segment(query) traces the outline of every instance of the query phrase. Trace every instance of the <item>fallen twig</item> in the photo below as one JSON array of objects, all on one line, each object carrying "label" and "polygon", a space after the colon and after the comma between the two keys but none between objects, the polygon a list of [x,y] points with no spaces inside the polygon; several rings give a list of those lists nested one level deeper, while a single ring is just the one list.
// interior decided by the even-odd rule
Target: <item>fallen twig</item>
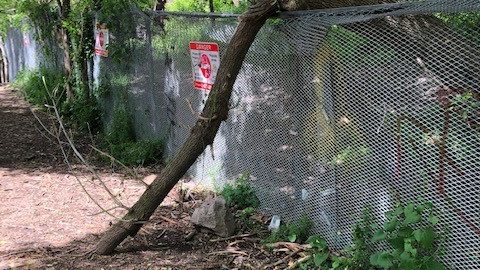
[{"label": "fallen twig", "polygon": [[241,251],[231,250],[226,250],[222,251],[214,252],[207,254],[210,255],[214,255],[231,254],[242,255],[247,257],[250,256],[246,253]]},{"label": "fallen twig", "polygon": [[236,240],[236,241],[229,243],[228,246],[230,247],[240,243],[245,242],[244,240]]},{"label": "fallen twig", "polygon": [[185,236],[185,241],[189,241],[193,239],[194,235],[195,236],[197,232],[197,230],[194,230],[192,231],[188,234]]},{"label": "fallen twig", "polygon": [[301,258],[289,266],[290,267],[285,268],[285,270],[291,270],[295,269],[301,264],[307,261],[311,258],[311,255],[307,255],[307,256]]},{"label": "fallen twig", "polygon": [[266,246],[270,248],[277,249],[283,248],[287,248],[290,250],[296,252],[294,251],[300,250],[302,251],[307,250],[311,248],[311,246],[307,244],[303,245],[297,244],[299,243],[285,242],[278,242],[274,243],[268,244]]},{"label": "fallen twig", "polygon": [[174,224],[178,224],[178,222],[171,219],[163,216],[159,216],[159,218],[170,223]]},{"label": "fallen twig", "polygon": [[283,263],[287,263],[287,260],[291,258],[300,252],[300,249],[291,253],[285,257],[272,264],[267,265],[263,268],[266,269],[272,268],[279,265]]},{"label": "fallen twig", "polygon": [[242,238],[244,238],[256,235],[256,233],[248,233],[250,234],[245,234],[239,235],[223,238],[211,239],[210,242],[216,242],[232,240]]}]

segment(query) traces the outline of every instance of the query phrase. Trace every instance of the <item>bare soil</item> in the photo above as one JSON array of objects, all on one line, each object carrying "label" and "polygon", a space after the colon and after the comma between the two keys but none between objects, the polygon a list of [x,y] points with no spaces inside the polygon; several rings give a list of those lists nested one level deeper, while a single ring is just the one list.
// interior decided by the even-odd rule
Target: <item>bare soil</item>
[{"label": "bare soil", "polygon": [[[172,191],[153,217],[134,238],[127,239],[117,248],[117,252],[110,256],[95,256],[90,253],[102,232],[116,219],[102,212],[93,200],[107,209],[113,206],[112,200],[97,180],[92,180],[92,176],[83,165],[75,164],[73,170],[66,165],[56,140],[46,133],[33,115],[29,104],[22,99],[18,92],[7,86],[0,86],[0,270],[9,269],[262,269],[267,265],[277,261],[287,254],[268,251],[259,243],[260,239],[254,234],[233,239],[216,241],[218,237],[206,232],[198,232],[190,240],[185,237],[195,230],[190,223],[189,218],[193,210],[201,201],[191,200],[187,202],[179,202],[178,188]],[[109,166],[97,167],[102,180],[125,205],[132,205],[145,188],[143,184],[125,176],[125,173],[113,171]],[[152,171],[148,169],[141,169],[140,173],[147,182],[153,180]],[[48,115],[36,110],[43,123],[52,123]],[[111,212],[117,217],[121,217],[125,210],[117,209]],[[91,197],[87,196],[79,183],[84,184]],[[287,266],[288,261],[277,266],[281,269]]]}]

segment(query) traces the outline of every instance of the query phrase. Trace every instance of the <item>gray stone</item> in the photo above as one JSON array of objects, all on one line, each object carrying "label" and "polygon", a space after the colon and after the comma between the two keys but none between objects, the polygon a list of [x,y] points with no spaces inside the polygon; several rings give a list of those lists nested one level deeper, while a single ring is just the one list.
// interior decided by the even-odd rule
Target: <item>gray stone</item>
[{"label": "gray stone", "polygon": [[191,217],[191,222],[198,226],[207,228],[211,230],[219,236],[224,237],[232,236],[235,232],[235,224],[233,216],[226,204],[225,200],[221,197],[216,197],[205,200],[202,205],[195,209]]}]

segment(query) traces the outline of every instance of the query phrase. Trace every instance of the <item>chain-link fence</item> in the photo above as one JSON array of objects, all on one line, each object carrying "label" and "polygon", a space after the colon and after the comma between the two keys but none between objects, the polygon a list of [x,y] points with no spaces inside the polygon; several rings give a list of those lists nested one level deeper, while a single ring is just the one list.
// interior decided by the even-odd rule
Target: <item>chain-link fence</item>
[{"label": "chain-link fence", "polygon": [[[36,37],[38,33],[36,29],[30,27],[28,30],[16,28],[10,28],[5,37],[5,38],[0,39],[1,54],[3,54],[3,64],[5,69],[3,77],[5,82],[14,81],[20,71],[25,70],[35,70],[44,67],[60,69],[63,59],[61,50],[53,37],[50,39],[39,42]],[[28,23],[26,21],[24,25],[25,27]]]},{"label": "chain-link fence", "polygon": [[[229,119],[222,126],[211,149],[207,150],[190,170],[193,177],[206,184],[219,185],[239,174],[248,172],[265,211],[288,220],[306,215],[315,222],[314,231],[324,236],[332,246],[343,247],[350,243],[351,229],[366,207],[370,207],[377,221],[383,221],[385,213],[398,201],[409,202],[422,198],[434,203],[443,226],[448,228],[445,262],[453,268],[480,269],[480,107],[480,4],[476,1],[424,1],[420,2],[314,12],[290,13],[269,21],[259,34],[248,54],[234,88]],[[189,48],[189,41],[215,42],[224,50],[237,25],[237,18],[135,13],[132,17],[133,27],[127,29],[121,25],[111,25],[110,58],[95,58],[94,76],[104,112],[104,121],[109,124],[120,110],[131,114],[137,137],[142,139],[165,138],[168,157],[172,156],[185,140],[203,105],[208,93],[194,89]]]},{"label": "chain-link fence", "polygon": [[[269,20],[250,49],[234,88],[228,121],[222,125],[212,148],[207,149],[190,170],[191,177],[206,185],[219,186],[243,173],[248,173],[266,212],[291,220],[306,215],[315,223],[314,231],[324,236],[333,247],[344,247],[350,243],[351,229],[367,207],[371,209],[377,222],[384,222],[384,215],[397,201],[408,202],[424,199],[434,203],[443,226],[448,231],[444,261],[453,269],[480,269],[480,261],[480,142],[480,3],[476,0],[447,1],[440,0],[317,11],[286,13],[279,18]],[[92,70],[96,94],[101,103],[103,120],[108,127],[119,114],[129,115],[138,139],[162,138],[166,143],[166,158],[172,157],[183,143],[203,106],[209,92],[194,89],[189,47],[189,41],[216,42],[224,51],[237,25],[237,16],[213,16],[177,14],[149,14],[135,12],[114,20],[110,25],[109,58],[95,57]],[[32,32],[24,34],[13,28],[4,40],[9,77],[13,80],[20,69],[35,69],[42,65],[61,65],[61,54],[53,41],[36,42]],[[43,53],[42,47],[50,47],[50,55]]]}]

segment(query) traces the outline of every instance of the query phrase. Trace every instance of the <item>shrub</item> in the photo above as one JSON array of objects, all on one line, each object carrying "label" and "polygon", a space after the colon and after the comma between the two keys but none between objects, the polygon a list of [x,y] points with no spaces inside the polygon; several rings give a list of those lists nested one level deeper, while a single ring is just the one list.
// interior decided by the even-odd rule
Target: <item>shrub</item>
[{"label": "shrub", "polygon": [[[34,70],[23,70],[18,73],[13,85],[15,87],[21,90],[27,100],[33,104],[43,107],[46,104],[53,105],[46,90],[48,89],[55,99],[61,102],[65,101],[64,84],[65,82],[63,74],[57,71],[44,67]],[[42,77],[45,77],[46,88],[45,86]]]},{"label": "shrub", "polygon": [[253,189],[248,182],[249,176],[248,174],[243,174],[232,184],[226,184],[220,194],[226,201],[227,205],[231,206],[235,206],[240,209],[245,209],[249,207],[254,208],[259,208],[260,203]]},{"label": "shrub", "polygon": [[[311,246],[311,259],[302,265],[302,269],[318,268],[325,269],[401,269],[409,270],[420,269],[434,269],[445,269],[445,267],[439,260],[443,238],[435,228],[439,220],[433,213],[433,206],[430,202],[417,205],[410,203],[406,205],[397,205],[395,209],[386,213],[386,221],[381,227],[372,223],[367,212],[364,216],[363,220],[356,225],[353,237],[354,246],[336,253],[342,255],[335,255],[331,254],[324,239],[320,236],[312,236],[307,241]],[[374,253],[379,246],[384,249]]]},{"label": "shrub", "polygon": [[120,162],[127,166],[140,165],[144,165],[153,164],[160,161],[162,157],[163,153],[163,146],[164,144],[162,140],[146,140],[142,141],[126,142],[118,144],[110,144],[108,148],[109,154],[116,158]]},{"label": "shrub", "polygon": [[137,141],[135,137],[133,125],[130,116],[124,107],[115,108],[111,122],[108,126],[105,134],[102,140],[102,148],[120,162],[127,166],[146,165],[153,164],[160,161],[162,159],[164,143],[162,139],[148,140],[143,140]]}]

